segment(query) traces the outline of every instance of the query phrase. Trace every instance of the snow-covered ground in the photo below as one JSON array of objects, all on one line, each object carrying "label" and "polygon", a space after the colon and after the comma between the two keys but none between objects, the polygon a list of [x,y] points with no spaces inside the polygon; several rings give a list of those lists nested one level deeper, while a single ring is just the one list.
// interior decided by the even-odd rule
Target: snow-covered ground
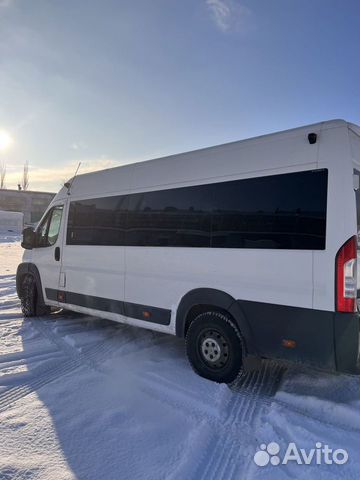
[{"label": "snow-covered ground", "polygon": [[[21,315],[15,289],[15,274],[22,250],[17,239],[3,238],[0,242],[0,479],[81,479],[85,480],[136,479],[207,479],[268,479],[358,479],[360,450],[359,380],[355,377],[329,374],[304,368],[288,368],[268,361],[260,372],[243,378],[231,389],[200,378],[192,372],[185,357],[183,341],[173,337],[76,314],[56,313],[43,318],[25,319]],[[318,441],[334,449],[346,449],[350,459],[344,465],[316,463],[314,458],[310,465],[299,465],[294,461],[278,465],[257,466],[253,459],[260,445],[277,442],[281,449],[279,455],[281,460],[290,441],[309,453]],[[257,459],[268,459],[266,454],[258,454]],[[276,444],[269,448],[275,453]]]}]

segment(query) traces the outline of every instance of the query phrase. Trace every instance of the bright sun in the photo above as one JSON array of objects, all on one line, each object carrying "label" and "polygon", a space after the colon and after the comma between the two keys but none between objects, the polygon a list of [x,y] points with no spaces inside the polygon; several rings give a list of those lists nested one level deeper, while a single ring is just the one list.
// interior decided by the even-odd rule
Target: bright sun
[{"label": "bright sun", "polygon": [[0,130],[0,151],[4,151],[8,149],[12,144],[13,143],[13,139],[11,135],[5,130]]}]

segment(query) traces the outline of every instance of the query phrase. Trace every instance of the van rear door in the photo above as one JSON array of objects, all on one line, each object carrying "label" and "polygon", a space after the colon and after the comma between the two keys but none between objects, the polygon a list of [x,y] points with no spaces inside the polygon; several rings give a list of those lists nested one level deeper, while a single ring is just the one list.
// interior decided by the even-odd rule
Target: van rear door
[{"label": "van rear door", "polygon": [[357,272],[357,283],[358,287],[357,296],[359,303],[360,291],[359,287],[360,285],[360,170],[354,169],[354,185],[356,204],[357,229],[357,261],[358,265]]}]

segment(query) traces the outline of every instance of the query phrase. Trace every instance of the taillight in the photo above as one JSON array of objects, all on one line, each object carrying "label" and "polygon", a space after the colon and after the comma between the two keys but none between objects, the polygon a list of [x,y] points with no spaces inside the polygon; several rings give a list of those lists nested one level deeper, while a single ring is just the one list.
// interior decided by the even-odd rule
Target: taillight
[{"label": "taillight", "polygon": [[336,310],[339,312],[355,312],[357,309],[357,237],[355,236],[349,239],[339,250],[336,257]]}]

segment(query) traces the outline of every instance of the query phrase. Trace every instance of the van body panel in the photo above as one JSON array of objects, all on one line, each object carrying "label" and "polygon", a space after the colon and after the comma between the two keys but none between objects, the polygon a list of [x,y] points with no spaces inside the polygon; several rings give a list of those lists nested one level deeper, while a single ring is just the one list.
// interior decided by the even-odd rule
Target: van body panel
[{"label": "van body panel", "polygon": [[360,149],[360,131],[357,132],[349,128],[348,132],[349,136],[350,144],[350,149],[353,162],[355,168],[360,169],[360,154],[359,156]]},{"label": "van body panel", "polygon": [[[249,321],[253,336],[256,340],[257,350],[260,355],[268,358],[283,359],[295,362],[305,362],[309,364],[327,369],[336,369],[336,364],[333,329],[334,325],[334,313],[325,311],[266,303],[237,300]],[[295,348],[285,348],[283,341],[290,340],[296,343]]]},{"label": "van body panel", "polygon": [[328,169],[328,188],[326,234],[326,251],[313,251],[314,261],[314,297],[313,308],[321,310],[335,311],[335,257],[341,246],[351,237],[357,234],[356,208],[355,195],[353,184],[353,168],[351,157],[348,133],[348,128],[345,126],[335,129],[321,131],[318,166]]},{"label": "van body panel", "polygon": [[63,270],[66,274],[66,290],[72,292],[87,295],[102,297],[119,300],[124,300],[125,276],[125,247],[119,247],[85,246],[72,245],[67,245],[64,249],[65,251],[63,259]]},{"label": "van body panel", "polygon": [[[312,308],[312,283],[308,281],[312,276],[312,251],[273,251],[253,249],[213,249],[126,247],[126,259],[127,267],[125,300],[136,303],[140,302],[157,305],[174,310],[187,292],[197,288],[211,288],[223,291],[232,297],[264,302],[308,308]],[[171,324],[172,331],[175,331],[175,325]],[[273,281],[275,275],[277,282]],[[293,282],[288,281],[293,277]]]},{"label": "van body panel", "polygon": [[134,176],[133,191],[144,191],[158,187],[169,188],[181,185],[187,185],[217,181],[224,181],[233,177],[240,178],[248,178],[252,176],[257,176],[259,171],[264,175],[277,173],[281,168],[281,172],[288,167],[290,172],[295,167],[301,166],[298,170],[307,165],[312,166],[316,165],[317,157],[317,146],[312,149],[307,140],[306,132],[297,132],[285,137],[268,137],[256,142],[239,142],[198,151],[185,155],[177,155],[134,165]]}]

